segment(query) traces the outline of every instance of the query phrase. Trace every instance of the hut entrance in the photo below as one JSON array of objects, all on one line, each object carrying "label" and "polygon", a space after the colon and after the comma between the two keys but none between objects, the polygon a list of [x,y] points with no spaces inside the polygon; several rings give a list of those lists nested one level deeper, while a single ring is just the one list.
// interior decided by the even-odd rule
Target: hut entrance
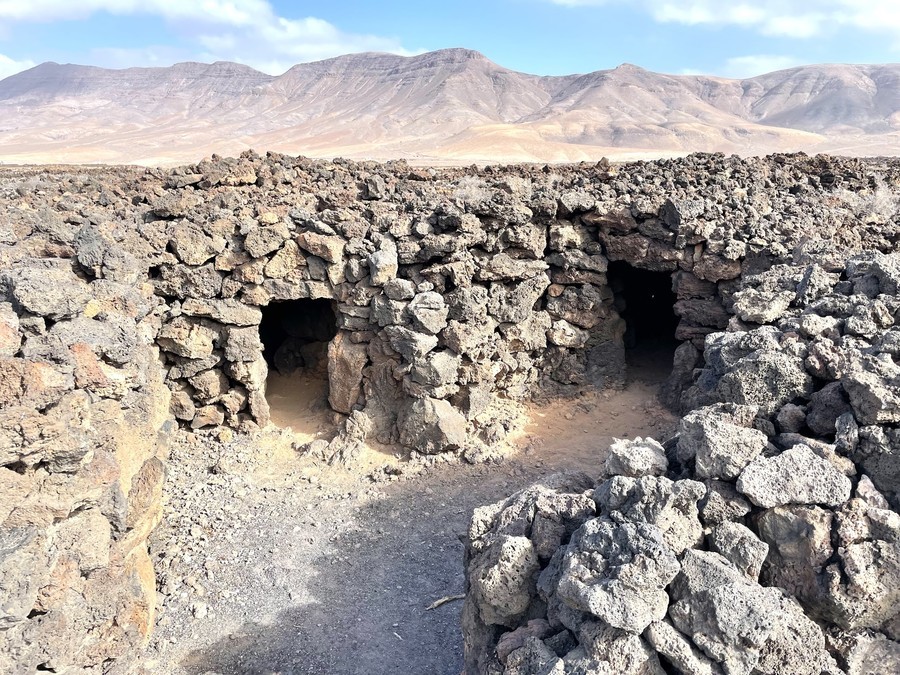
[{"label": "hut entrance", "polygon": [[672,371],[674,352],[678,345],[675,335],[679,320],[674,311],[676,297],[672,287],[672,275],[668,272],[656,272],[636,268],[623,261],[611,262],[608,269],[608,282],[614,295],[616,309],[626,322],[625,351],[629,377],[661,382],[667,378]]},{"label": "hut entrance", "polygon": [[327,423],[328,403],[328,345],[337,332],[335,313],[331,301],[307,299],[272,303],[262,309],[262,319],[259,330],[264,349],[263,354],[269,370],[267,381],[266,397],[271,410],[271,420],[279,427],[290,427],[294,432],[315,435],[322,423]]}]

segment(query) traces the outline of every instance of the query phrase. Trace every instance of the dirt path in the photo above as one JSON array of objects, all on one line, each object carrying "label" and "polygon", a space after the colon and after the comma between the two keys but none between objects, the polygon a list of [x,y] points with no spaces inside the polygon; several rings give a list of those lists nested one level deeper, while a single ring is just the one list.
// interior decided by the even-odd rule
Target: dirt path
[{"label": "dirt path", "polygon": [[[392,482],[372,483],[365,469],[341,470],[294,458],[288,435],[273,432],[256,439],[233,442],[224,453],[218,444],[183,435],[173,450],[167,495],[168,519],[153,537],[152,548],[165,601],[155,634],[142,662],[146,673],[299,674],[458,674],[463,666],[458,600],[427,611],[433,600],[463,592],[461,536],[475,507],[495,501],[549,473],[579,468],[595,475],[612,437],[667,436],[675,421],[654,401],[654,385],[637,381],[623,391],[556,403],[532,411],[530,423],[517,441],[522,450],[500,464],[474,466],[441,462],[418,475],[402,476]],[[368,467],[385,458],[377,454],[361,464]]]}]

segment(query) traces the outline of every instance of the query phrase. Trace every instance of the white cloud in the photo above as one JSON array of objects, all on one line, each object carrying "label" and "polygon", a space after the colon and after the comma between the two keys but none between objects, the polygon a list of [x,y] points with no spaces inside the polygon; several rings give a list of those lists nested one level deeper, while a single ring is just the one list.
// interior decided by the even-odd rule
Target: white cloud
[{"label": "white cloud", "polygon": [[689,25],[735,25],[754,30],[766,35],[801,38],[809,38],[842,28],[857,28],[862,30],[900,36],[900,3],[895,0],[819,0],[814,3],[807,0],[738,0],[726,2],[722,0],[546,0],[554,4],[571,7],[582,7],[629,3],[637,6],[659,22]]},{"label": "white cloud", "polygon": [[801,65],[801,61],[791,56],[783,55],[749,55],[747,56],[735,57],[728,59],[724,67],[718,73],[724,76],[734,78],[746,78],[781,70]]},{"label": "white cloud", "polygon": [[91,65],[113,68],[125,68],[139,66],[147,67],[168,66],[177,62],[196,59],[196,55],[186,49],[161,45],[151,45],[145,47],[133,48],[97,47],[89,51]]},{"label": "white cloud", "polygon": [[34,67],[36,64],[29,60],[16,60],[0,53],[0,80],[27,69]]},{"label": "white cloud", "polygon": [[[241,62],[274,73],[280,73],[295,63],[322,59],[353,52],[377,51],[408,55],[416,53],[407,49],[396,39],[374,35],[344,32],[329,22],[314,17],[288,18],[279,15],[268,0],[77,0],[0,0],[0,22],[44,22],[87,18],[100,11],[116,15],[150,15],[163,18],[186,43],[197,45],[202,49],[188,57],[200,60],[228,60]],[[119,51],[118,65],[160,65],[181,50],[149,47],[144,49],[109,50],[108,59],[114,61]],[[148,58],[143,61],[139,60],[142,53]],[[163,55],[153,61],[154,54]]]}]

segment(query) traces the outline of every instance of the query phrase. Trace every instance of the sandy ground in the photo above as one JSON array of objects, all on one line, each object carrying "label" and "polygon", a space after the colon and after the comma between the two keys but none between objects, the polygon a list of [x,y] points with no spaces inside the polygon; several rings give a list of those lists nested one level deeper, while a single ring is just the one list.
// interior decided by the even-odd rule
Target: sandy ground
[{"label": "sandy ground", "polygon": [[643,373],[623,391],[595,394],[531,409],[526,430],[516,439],[517,451],[502,462],[476,466],[442,461],[377,483],[370,478],[371,468],[391,459],[375,449],[351,469],[322,466],[290,449],[298,437],[316,437],[331,423],[319,389],[309,383],[298,410],[285,411],[287,381],[275,384],[269,393],[277,420],[292,427],[291,432],[271,428],[251,441],[234,443],[225,450],[212,440],[184,434],[171,452],[166,521],[153,536],[151,551],[157,566],[163,604],[155,633],[141,663],[145,673],[300,674],[458,674],[463,666],[459,600],[428,610],[434,600],[463,592],[462,547],[460,540],[474,508],[498,500],[550,473],[574,468],[596,474],[613,437],[669,436],[676,421],[656,403],[654,373]]}]

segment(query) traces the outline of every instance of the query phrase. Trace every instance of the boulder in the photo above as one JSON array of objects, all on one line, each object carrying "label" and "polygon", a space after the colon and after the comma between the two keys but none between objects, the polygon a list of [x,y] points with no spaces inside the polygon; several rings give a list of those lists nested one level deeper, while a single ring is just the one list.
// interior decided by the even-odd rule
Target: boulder
[{"label": "boulder", "polygon": [[600,484],[593,494],[600,513],[635,523],[647,523],[657,526],[661,531],[667,546],[677,555],[689,548],[697,545],[703,538],[703,529],[699,520],[698,501],[705,496],[706,488],[702,483],[690,480],[673,481],[665,477],[645,476],[638,478],[615,476]]},{"label": "boulder", "polygon": [[665,474],[668,468],[668,463],[663,446],[653,439],[639,437],[632,440],[614,439],[603,467],[607,476],[618,475],[637,478],[647,475],[656,476],[661,476]]},{"label": "boulder", "polygon": [[529,538],[501,535],[479,554],[470,565],[469,589],[473,595],[485,624],[513,626],[524,616],[536,593],[535,576],[540,568],[537,556]]},{"label": "boulder", "polygon": [[736,483],[736,488],[758,506],[768,508],[792,504],[820,504],[828,506],[837,506],[849,500],[852,485],[849,479],[806,445],[797,445],[774,457],[759,457],[743,470]]},{"label": "boulder", "polygon": [[[756,429],[739,426],[728,419],[734,419],[734,415],[728,415],[722,408],[708,407],[693,411],[684,417],[680,423],[677,450],[678,457],[683,461],[694,460],[696,475],[700,478],[708,478],[730,480],[736,478],[750,462],[760,455],[769,442],[767,436]],[[745,406],[741,409],[745,417],[755,416],[756,408]]]},{"label": "boulder", "polygon": [[362,391],[363,369],[368,361],[367,344],[356,344],[350,341],[350,334],[344,331],[339,331],[337,335],[331,340],[328,346],[328,368],[329,392],[328,397],[329,403],[334,410],[346,414],[350,414],[356,404]]},{"label": "boulder", "polygon": [[560,599],[571,607],[597,617],[610,626],[639,635],[654,621],[659,621],[665,616],[669,598],[664,589],[678,573],[680,567],[676,556],[665,544],[662,531],[654,525],[629,523],[617,524],[607,518],[595,518],[587,522],[575,533],[562,558],[557,591]]},{"label": "boulder", "polygon": [[465,447],[467,439],[467,423],[465,417],[447,401],[429,398],[412,400],[401,413],[398,419],[398,428],[400,432],[400,441],[404,446],[424,454],[435,454]]}]

